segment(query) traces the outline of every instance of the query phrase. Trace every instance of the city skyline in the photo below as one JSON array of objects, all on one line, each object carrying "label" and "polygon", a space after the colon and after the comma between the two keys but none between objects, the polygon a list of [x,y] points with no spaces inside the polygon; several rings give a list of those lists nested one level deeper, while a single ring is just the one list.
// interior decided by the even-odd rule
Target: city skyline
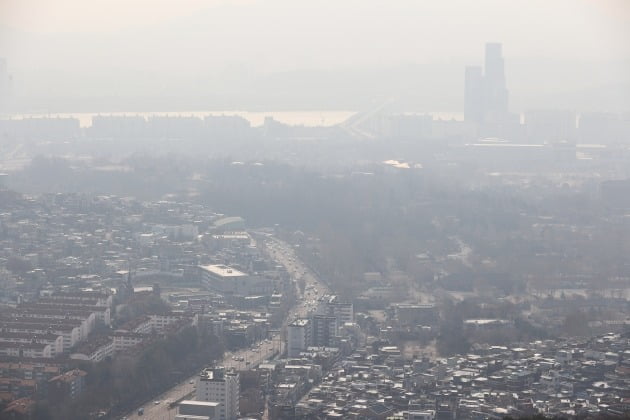
[{"label": "city skyline", "polygon": [[269,0],[0,0],[0,419],[25,420],[336,420],[602,419],[630,417],[630,4],[629,0],[323,0],[319,1]]},{"label": "city skyline", "polygon": [[[152,105],[163,110],[220,109],[357,109],[386,96],[402,97],[406,109],[426,111],[456,111],[461,109],[461,66],[478,63],[485,42],[501,42],[510,52],[506,64],[510,70],[511,101],[518,110],[548,106],[622,111],[630,109],[630,51],[625,40],[629,38],[630,6],[617,0],[597,2],[559,0],[555,2],[519,1],[510,5],[499,1],[399,2],[383,5],[375,1],[325,2],[298,5],[284,0],[205,3],[187,0],[176,8],[163,1],[154,2],[148,10],[146,2],[91,2],[90,8],[74,0],[57,1],[54,8],[29,1],[4,0],[0,5],[0,56],[8,58],[14,81],[14,91],[21,110],[74,111],[89,110],[104,111],[149,110]],[[177,109],[166,109],[163,102],[175,103]],[[544,4],[545,14],[538,13]]]}]

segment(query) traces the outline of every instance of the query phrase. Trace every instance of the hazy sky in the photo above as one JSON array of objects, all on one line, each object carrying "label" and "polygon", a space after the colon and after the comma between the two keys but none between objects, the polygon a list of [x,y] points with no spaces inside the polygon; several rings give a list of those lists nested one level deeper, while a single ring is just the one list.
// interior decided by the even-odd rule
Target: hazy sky
[{"label": "hazy sky", "polygon": [[[382,70],[385,85],[393,67],[427,68],[417,76],[425,79],[440,78],[437,85],[452,86],[451,97],[460,91],[464,64],[482,64],[484,42],[496,41],[504,43],[508,80],[514,101],[536,88],[542,93],[595,88],[606,85],[630,85],[630,1],[624,0],[414,0],[320,0],[316,1],[286,0],[0,0],[0,55],[8,58],[17,93],[26,96],[52,97],[61,96],[155,96],[202,95],[254,87],[256,82],[279,72],[321,71],[347,75],[336,81]],[[379,77],[365,76],[371,83]],[[308,83],[308,76],[297,79]]]}]

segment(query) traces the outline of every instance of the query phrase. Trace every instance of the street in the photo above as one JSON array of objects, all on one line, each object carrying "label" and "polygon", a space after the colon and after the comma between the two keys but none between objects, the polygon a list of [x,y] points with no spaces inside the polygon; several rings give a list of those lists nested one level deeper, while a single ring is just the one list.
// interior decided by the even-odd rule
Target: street
[{"label": "street", "polygon": [[[298,317],[305,317],[309,311],[314,309],[318,298],[327,293],[328,289],[297,257],[292,247],[288,244],[275,238],[267,238],[266,251],[273,260],[285,266],[292,279],[296,279],[303,275],[305,282],[305,291],[297,305],[289,311],[283,323],[283,330],[286,329],[286,325]],[[125,416],[129,419],[160,420],[173,420],[177,412],[177,408],[169,408],[169,404],[185,396],[189,399],[194,399],[194,389],[197,375],[194,375],[143,405],[144,415],[138,415],[139,406]],[[279,334],[275,333],[270,339],[257,342],[252,347],[235,352],[227,352],[219,365],[240,370],[248,370],[256,367],[261,363],[272,358],[277,353],[282,354],[284,349],[283,331]]]}]

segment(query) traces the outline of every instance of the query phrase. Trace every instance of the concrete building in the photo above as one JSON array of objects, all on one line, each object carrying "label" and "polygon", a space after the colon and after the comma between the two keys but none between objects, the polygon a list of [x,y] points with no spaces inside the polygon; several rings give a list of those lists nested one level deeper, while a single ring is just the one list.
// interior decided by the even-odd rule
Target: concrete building
[{"label": "concrete building", "polygon": [[114,355],[115,350],[114,341],[111,337],[103,336],[96,336],[98,337],[91,338],[86,342],[81,345],[70,354],[70,358],[76,360],[82,360],[97,363],[105,359]]},{"label": "concrete building", "polygon": [[52,358],[53,354],[52,345],[43,343],[30,343],[8,342],[0,342],[0,355],[25,358]]},{"label": "concrete building", "polygon": [[465,121],[480,124],[500,124],[506,122],[508,117],[508,101],[509,93],[506,87],[504,64],[502,53],[502,43],[487,43],[485,47],[485,64],[482,75],[482,68],[478,66],[468,66],[465,70],[465,84],[464,115]]},{"label": "concrete building", "polygon": [[395,319],[402,325],[408,326],[421,325],[432,325],[438,321],[438,310],[434,304],[420,304],[396,303],[391,306]]},{"label": "concrete building", "polygon": [[311,323],[309,319],[297,319],[287,326],[287,353],[288,357],[298,357],[302,351],[306,350],[312,342],[312,336]]},{"label": "concrete building", "polygon": [[487,122],[498,122],[504,120],[508,113],[508,91],[506,87],[506,83],[504,67],[504,62],[502,54],[502,44],[498,43],[487,43],[485,49],[484,87],[485,89],[484,97],[485,107],[485,118]]},{"label": "concrete building", "polygon": [[217,419],[220,404],[216,402],[212,402],[188,400],[184,400],[178,404],[178,413],[175,417],[175,420],[210,420]]},{"label": "concrete building", "polygon": [[26,321],[20,320],[0,320],[0,327],[4,332],[35,334],[57,334],[62,336],[62,351],[67,351],[78,343],[83,337],[81,333],[81,322],[74,320],[65,320],[53,323],[49,320],[41,319],[35,319],[31,318]]},{"label": "concrete building", "polygon": [[239,415],[240,376],[238,372],[219,367],[205,369],[201,372],[197,380],[196,399],[199,401],[214,402],[219,403],[218,408],[217,420],[235,420]]},{"label": "concrete building", "polygon": [[71,399],[73,400],[80,396],[85,387],[85,378],[87,374],[86,372],[79,369],[75,369],[51,378],[48,382],[48,386],[49,398],[52,400],[62,400]]},{"label": "concrete building", "polygon": [[50,344],[53,357],[63,352],[63,337],[58,334],[45,333],[39,334],[16,332],[8,332],[4,331],[0,333],[0,343],[35,343]]},{"label": "concrete building", "polygon": [[166,328],[170,325],[182,320],[182,317],[177,315],[170,314],[168,315],[149,315],[151,323],[152,330],[160,333],[164,332]]},{"label": "concrete building", "polygon": [[239,283],[244,284],[247,280],[248,275],[240,271],[225,265],[200,265],[198,267],[202,283],[212,290],[224,294],[236,294],[237,292]]},{"label": "concrete building", "polygon": [[408,414],[408,420],[434,420],[435,418],[435,411],[433,410],[422,410],[412,411],[410,410]]},{"label": "concrete building", "polygon": [[529,143],[547,144],[564,143],[575,143],[577,139],[577,117],[575,112],[567,110],[532,110],[525,113],[524,117],[527,139]]},{"label": "concrete building", "polygon": [[482,68],[479,66],[467,66],[465,69],[465,74],[464,115],[465,121],[469,121],[480,124],[483,120],[483,79]]},{"label": "concrete building", "polygon": [[113,343],[114,347],[114,351],[123,351],[129,348],[131,348],[143,342],[147,337],[147,335],[138,333],[122,331],[117,331],[112,334]]},{"label": "concrete building", "polygon": [[223,265],[199,265],[198,271],[201,281],[205,286],[214,291],[226,295],[239,295],[243,296],[254,295],[271,295],[274,290],[274,285],[272,280],[258,275],[249,275],[229,266]]},{"label": "concrete building", "polygon": [[316,347],[336,347],[337,343],[337,320],[335,316],[319,315],[315,315],[311,318],[312,326],[312,345]]},{"label": "concrete building", "polygon": [[316,311],[316,315],[323,315],[336,317],[337,325],[341,325],[345,323],[350,323],[354,322],[353,304],[349,302],[343,302],[335,295],[323,295],[318,301],[318,305]]}]

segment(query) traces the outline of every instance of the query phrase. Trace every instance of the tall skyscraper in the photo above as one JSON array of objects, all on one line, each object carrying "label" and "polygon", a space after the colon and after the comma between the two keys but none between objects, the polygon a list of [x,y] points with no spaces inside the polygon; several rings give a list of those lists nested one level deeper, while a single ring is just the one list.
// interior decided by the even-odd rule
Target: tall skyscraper
[{"label": "tall skyscraper", "polygon": [[504,63],[502,55],[502,44],[498,43],[487,43],[485,47],[485,77],[487,82],[492,85],[505,87],[505,82]]},{"label": "tall skyscraper", "polygon": [[471,121],[479,124],[483,122],[484,112],[484,88],[482,68],[479,66],[467,66],[465,70],[465,94],[464,115],[465,121]]},{"label": "tall skyscraper", "polygon": [[0,57],[0,109],[4,107],[8,103],[8,99],[10,91],[10,78],[8,73],[7,60],[4,58]]},{"label": "tall skyscraper", "polygon": [[504,64],[502,53],[502,45],[499,43],[487,43],[485,50],[485,73],[484,77],[485,103],[485,120],[490,123],[499,122],[506,119],[508,112],[508,91],[506,87]]},{"label": "tall skyscraper", "polygon": [[477,66],[468,66],[465,70],[465,91],[464,110],[465,120],[481,124],[494,124],[506,121],[508,117],[508,92],[506,85],[504,63],[502,52],[502,45],[498,43],[487,43],[485,47],[485,66],[483,70]]}]

